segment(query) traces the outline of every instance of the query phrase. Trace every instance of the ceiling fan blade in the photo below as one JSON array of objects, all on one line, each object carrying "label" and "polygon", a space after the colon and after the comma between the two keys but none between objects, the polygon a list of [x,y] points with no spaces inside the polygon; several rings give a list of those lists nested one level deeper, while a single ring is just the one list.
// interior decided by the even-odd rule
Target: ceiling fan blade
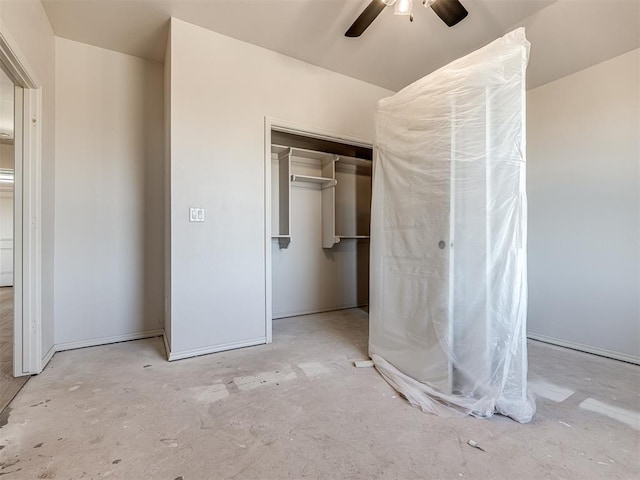
[{"label": "ceiling fan blade", "polygon": [[372,0],[371,2],[359,16],[347,31],[345,34],[346,37],[359,37],[369,26],[384,9],[387,5],[381,0]]},{"label": "ceiling fan blade", "polygon": [[435,13],[450,27],[455,25],[465,18],[468,14],[468,12],[459,0],[436,0],[431,6]]}]

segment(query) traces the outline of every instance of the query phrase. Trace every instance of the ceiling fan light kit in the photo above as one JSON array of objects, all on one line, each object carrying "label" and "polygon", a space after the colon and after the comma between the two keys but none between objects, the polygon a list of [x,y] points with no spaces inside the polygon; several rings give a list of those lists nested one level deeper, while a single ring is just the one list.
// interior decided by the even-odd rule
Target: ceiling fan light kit
[{"label": "ceiling fan light kit", "polygon": [[413,11],[413,0],[395,0],[394,14],[397,15],[404,15],[402,16],[412,15]]},{"label": "ceiling fan light kit", "polygon": [[[399,15],[409,16],[411,21],[413,21],[413,0],[372,0],[371,2],[358,17],[344,35],[348,37],[356,37],[360,36],[387,6],[394,6],[394,14]],[[432,9],[444,23],[451,27],[455,25],[465,18],[469,14],[459,0],[423,0],[423,5]]]}]

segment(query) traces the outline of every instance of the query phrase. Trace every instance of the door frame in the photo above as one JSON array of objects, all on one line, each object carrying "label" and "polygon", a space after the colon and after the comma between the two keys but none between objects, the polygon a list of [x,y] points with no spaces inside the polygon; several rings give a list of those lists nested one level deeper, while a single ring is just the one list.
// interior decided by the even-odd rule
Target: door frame
[{"label": "door frame", "polygon": [[271,223],[272,219],[271,188],[271,131],[275,130],[280,132],[294,134],[366,148],[374,148],[373,141],[369,139],[342,134],[268,116],[264,117],[264,123],[265,132],[264,139],[264,199],[265,211],[264,219],[265,289],[265,331],[266,343],[272,343],[272,322],[273,318],[272,305],[272,258],[271,251],[272,239]]},{"label": "door frame", "polygon": [[[22,102],[16,101],[15,143],[16,161],[14,172],[14,360],[14,376],[22,376],[40,373],[44,365],[42,351],[41,296],[41,167],[42,133],[42,84],[22,53],[17,43],[4,23],[0,19],[0,66],[14,84],[23,89]],[[52,352],[45,354],[47,360],[51,358]],[[21,149],[22,161],[18,157]]]}]

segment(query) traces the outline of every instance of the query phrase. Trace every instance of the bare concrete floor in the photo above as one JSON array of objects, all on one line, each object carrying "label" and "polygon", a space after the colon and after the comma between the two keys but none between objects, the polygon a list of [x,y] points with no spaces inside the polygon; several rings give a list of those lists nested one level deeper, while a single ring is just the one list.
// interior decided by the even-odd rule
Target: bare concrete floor
[{"label": "bare concrete floor", "polygon": [[[469,418],[442,418],[418,411],[397,395],[373,368],[354,369],[352,360],[366,357],[367,317],[359,309],[274,321],[274,344],[167,363],[160,338],[58,353],[43,374],[32,378],[14,400],[0,430],[0,474],[12,478],[97,479],[107,477],[123,479],[322,478],[408,478],[537,479],[640,478],[640,432],[633,427],[640,400],[640,369],[636,366],[536,343],[530,343],[530,378],[545,397],[537,400],[538,412],[532,424],[521,425],[500,416],[487,420]],[[466,445],[470,438],[480,443],[485,452]]]}]

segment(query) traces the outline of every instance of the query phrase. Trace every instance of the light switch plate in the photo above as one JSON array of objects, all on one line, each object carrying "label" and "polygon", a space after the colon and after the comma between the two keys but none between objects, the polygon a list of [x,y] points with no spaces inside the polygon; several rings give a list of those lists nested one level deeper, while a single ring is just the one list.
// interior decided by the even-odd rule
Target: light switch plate
[{"label": "light switch plate", "polygon": [[205,212],[204,208],[190,208],[190,212],[189,219],[190,222],[204,222],[205,220]]}]

